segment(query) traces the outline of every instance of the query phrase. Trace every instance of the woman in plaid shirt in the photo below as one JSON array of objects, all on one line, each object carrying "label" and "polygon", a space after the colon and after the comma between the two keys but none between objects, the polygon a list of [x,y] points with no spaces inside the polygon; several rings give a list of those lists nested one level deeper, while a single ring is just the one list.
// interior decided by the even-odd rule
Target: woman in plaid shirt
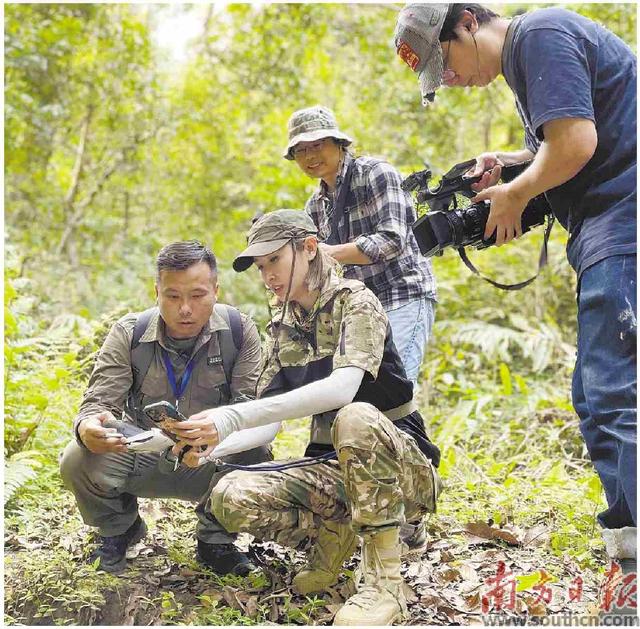
[{"label": "woman in plaid shirt", "polygon": [[[428,339],[431,334],[435,314],[436,286],[431,261],[421,256],[410,226],[417,220],[411,197],[401,189],[401,176],[391,165],[382,160],[364,156],[356,157],[346,148],[353,142],[350,137],[339,130],[333,112],[319,105],[294,112],[288,123],[288,144],[283,157],[295,161],[302,171],[311,177],[320,179],[319,187],[308,200],[305,208],[319,230],[319,237],[326,252],[343,265],[345,277],[361,280],[378,298],[386,311],[392,330],[393,338],[409,379],[416,384]],[[339,197],[343,197],[343,205],[336,231],[333,213]],[[342,184],[348,179],[348,188],[341,193]]]}]

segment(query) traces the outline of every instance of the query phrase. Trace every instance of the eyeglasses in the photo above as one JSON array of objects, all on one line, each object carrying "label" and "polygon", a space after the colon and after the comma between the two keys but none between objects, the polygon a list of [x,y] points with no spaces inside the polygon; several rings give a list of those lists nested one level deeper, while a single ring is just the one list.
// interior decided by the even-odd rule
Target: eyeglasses
[{"label": "eyeglasses", "polygon": [[296,157],[302,157],[308,153],[313,154],[320,152],[325,144],[326,138],[307,145],[303,147],[304,146],[297,146],[292,149],[292,154]]},{"label": "eyeglasses", "polygon": [[442,83],[446,85],[451,82],[455,79],[456,75],[455,71],[448,68],[448,62],[450,51],[451,44],[451,40],[447,40],[447,44],[448,44],[446,53],[443,59],[443,66]]}]

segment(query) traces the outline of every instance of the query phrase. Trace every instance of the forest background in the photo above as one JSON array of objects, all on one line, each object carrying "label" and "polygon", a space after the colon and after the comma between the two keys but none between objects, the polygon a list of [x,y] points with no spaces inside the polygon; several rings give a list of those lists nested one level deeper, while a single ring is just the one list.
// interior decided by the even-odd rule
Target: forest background
[{"label": "forest background", "polygon": [[[341,127],[355,138],[355,153],[384,156],[406,176],[428,163],[436,174],[485,150],[521,149],[524,139],[511,94],[501,78],[485,90],[440,90],[434,108],[421,108],[416,78],[394,54],[391,43],[398,5],[320,4],[200,5],[201,27],[178,62],[159,47],[153,33],[194,6],[99,4],[5,4],[5,373],[5,619],[7,623],[228,624],[329,622],[339,599],[302,599],[288,591],[287,570],[301,557],[269,546],[271,585],[217,579],[193,561],[193,515],[188,506],[168,502],[143,506],[153,537],[125,577],[116,580],[85,564],[87,533],[69,493],[63,490],[56,466],[106,325],[124,311],[146,309],[153,301],[153,261],[161,245],[194,237],[212,246],[219,260],[220,299],[252,315],[262,328],[269,314],[257,274],[233,274],[229,262],[242,245],[252,215],[283,207],[301,208],[316,184],[283,157],[287,119],[295,109],[320,103],[334,109]],[[516,293],[500,292],[471,275],[452,251],[434,260],[440,296],[434,333],[422,370],[417,396],[431,436],[444,452],[440,472],[447,486],[437,514],[428,521],[432,539],[426,558],[407,566],[413,622],[469,623],[480,614],[480,585],[501,557],[518,576],[518,608],[508,613],[550,613],[567,607],[534,601],[531,590],[550,572],[557,601],[570,579],[583,578],[587,603],[604,568],[604,555],[594,515],[605,506],[600,486],[587,458],[569,396],[575,337],[575,279],[564,257],[565,234],[557,226],[552,237],[549,268],[534,284]],[[542,234],[533,232],[512,245],[471,255],[483,272],[508,283],[523,280],[536,266]],[[636,50],[636,3],[564,5],[606,25]],[[303,420],[289,423],[275,441],[277,457],[299,456],[308,430]],[[507,16],[543,5],[490,5]]]}]

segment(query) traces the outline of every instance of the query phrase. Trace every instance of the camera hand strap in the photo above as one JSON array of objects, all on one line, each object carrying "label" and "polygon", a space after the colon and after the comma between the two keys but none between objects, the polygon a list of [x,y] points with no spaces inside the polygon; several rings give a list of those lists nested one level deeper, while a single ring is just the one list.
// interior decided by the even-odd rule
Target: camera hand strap
[{"label": "camera hand strap", "polygon": [[463,262],[471,271],[492,285],[500,289],[509,291],[522,289],[533,282],[538,276],[543,268],[547,265],[548,259],[548,242],[551,230],[554,224],[555,216],[550,215],[545,229],[543,241],[539,258],[538,271],[534,276],[522,282],[514,284],[503,284],[495,281],[482,275],[468,258],[464,247],[457,248],[457,250]]}]

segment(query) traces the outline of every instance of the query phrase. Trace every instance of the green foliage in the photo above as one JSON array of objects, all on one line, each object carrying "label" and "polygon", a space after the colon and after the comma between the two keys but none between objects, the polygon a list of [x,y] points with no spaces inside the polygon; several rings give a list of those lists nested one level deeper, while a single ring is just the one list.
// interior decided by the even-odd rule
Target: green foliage
[{"label": "green foliage", "polygon": [[36,450],[17,452],[5,460],[4,479],[4,504],[6,505],[21,487],[37,476],[36,470],[42,466],[38,458],[39,453]]},{"label": "green foliage", "polygon": [[[152,258],[161,244],[170,240],[195,237],[212,244],[221,261],[224,298],[253,310],[262,302],[253,280],[226,273],[252,215],[280,207],[300,207],[316,184],[281,156],[286,142],[286,122],[292,110],[320,102],[334,108],[342,127],[356,138],[356,152],[385,156],[406,175],[427,160],[436,173],[483,150],[520,148],[523,135],[507,85],[500,79],[486,90],[442,90],[433,108],[426,112],[420,107],[415,77],[393,53],[391,42],[397,7],[393,5],[296,4],[177,6],[173,10],[203,17],[203,32],[192,43],[187,64],[161,64],[151,38],[152,25],[164,12],[158,5],[13,5],[6,8],[6,176],[5,199],[8,234],[24,251],[24,275],[31,279],[39,296],[41,316],[84,309],[94,318],[118,301],[142,308],[151,297]],[[635,8],[632,4],[571,6],[606,25],[635,46]],[[524,7],[508,5],[502,9],[507,16]]]},{"label": "green foliage", "polygon": [[5,505],[14,499],[21,488],[36,477],[36,472],[45,464],[56,464],[58,452],[69,437],[69,407],[79,396],[78,381],[82,374],[78,354],[88,345],[92,327],[85,319],[76,315],[59,315],[53,322],[39,320],[37,314],[37,301],[32,292],[33,283],[30,279],[18,276],[20,263],[14,249],[7,247],[5,251],[5,332],[4,355],[5,426],[4,439],[5,469]]},{"label": "green foliage", "polygon": [[[105,585],[113,587],[117,582],[117,578],[104,575],[97,577],[95,567],[78,565],[72,554],[57,548],[55,551],[41,551],[20,557],[20,567],[21,581],[17,592],[10,586],[4,595],[11,603],[11,614],[28,615],[35,619],[53,618],[56,624],[90,624],[92,619],[105,603],[105,597],[102,590]],[[8,569],[12,568],[13,557],[9,556],[5,560]]]},{"label": "green foliage", "polygon": [[325,600],[316,596],[308,597],[305,603],[299,607],[291,604],[290,600],[285,601],[285,618],[287,624],[312,625],[313,624],[314,615],[325,605]]}]

